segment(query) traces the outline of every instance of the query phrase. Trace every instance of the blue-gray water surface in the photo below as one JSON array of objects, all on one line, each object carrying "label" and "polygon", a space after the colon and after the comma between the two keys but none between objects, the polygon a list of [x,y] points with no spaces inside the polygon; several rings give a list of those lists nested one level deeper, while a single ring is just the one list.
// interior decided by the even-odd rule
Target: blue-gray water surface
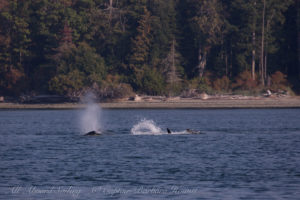
[{"label": "blue-gray water surface", "polygon": [[[100,121],[103,134],[95,137],[83,136],[80,125],[81,110],[30,110],[0,111],[0,199],[12,199],[17,200],[30,199],[34,200],[39,199],[144,199],[250,199],[300,199],[300,109],[241,109],[191,110],[137,109],[133,110],[119,109],[114,110],[104,109],[101,113]],[[187,129],[199,130],[204,134],[194,134],[132,135],[131,128],[143,119],[153,120],[160,129],[165,131],[167,127],[174,131],[181,131]]]}]

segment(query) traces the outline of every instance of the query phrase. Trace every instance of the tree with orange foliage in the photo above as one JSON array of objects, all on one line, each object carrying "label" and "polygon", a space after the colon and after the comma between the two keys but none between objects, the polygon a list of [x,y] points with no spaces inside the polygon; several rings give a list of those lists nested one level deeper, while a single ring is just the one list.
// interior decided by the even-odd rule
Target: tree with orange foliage
[{"label": "tree with orange foliage", "polygon": [[220,92],[221,91],[228,91],[230,87],[230,81],[228,77],[226,76],[224,76],[221,78],[216,79],[213,83],[213,88],[218,91]]},{"label": "tree with orange foliage", "polygon": [[288,86],[288,83],[286,78],[287,76],[281,72],[279,71],[277,71],[271,75],[271,85],[270,89],[275,92],[279,90],[286,90]]},{"label": "tree with orange foliage", "polygon": [[239,74],[235,80],[235,83],[233,84],[232,85],[233,88],[238,89],[247,90],[251,90],[255,89],[258,85],[258,81],[257,80],[253,80],[251,76],[251,72],[246,70],[246,71],[243,72]]}]

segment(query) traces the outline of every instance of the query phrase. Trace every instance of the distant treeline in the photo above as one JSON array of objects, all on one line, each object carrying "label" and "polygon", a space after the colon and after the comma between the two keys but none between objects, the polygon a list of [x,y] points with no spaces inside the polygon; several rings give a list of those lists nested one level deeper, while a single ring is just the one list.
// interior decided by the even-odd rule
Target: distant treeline
[{"label": "distant treeline", "polygon": [[300,25],[299,0],[136,0],[0,0],[0,95],[41,94],[49,93],[73,96],[78,96],[83,92],[92,88],[103,98],[121,97],[134,92],[152,95],[170,95],[189,94],[193,91],[210,93],[243,91],[258,92],[268,89],[275,91],[299,88],[299,59]]}]

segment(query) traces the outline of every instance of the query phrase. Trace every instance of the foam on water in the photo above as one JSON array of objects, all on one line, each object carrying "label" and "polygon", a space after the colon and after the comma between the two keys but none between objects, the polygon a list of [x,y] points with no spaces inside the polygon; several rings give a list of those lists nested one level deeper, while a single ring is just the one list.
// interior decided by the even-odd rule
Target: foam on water
[{"label": "foam on water", "polygon": [[181,131],[172,131],[171,134],[179,134],[177,135],[186,134],[190,134],[185,130]]},{"label": "foam on water", "polygon": [[133,126],[132,130],[131,128],[131,133],[135,135],[157,135],[166,134],[166,132],[162,131],[160,127],[157,126],[153,120],[142,119],[140,122]]},{"label": "foam on water", "polygon": [[[168,134],[167,131],[168,130],[163,130],[158,126],[157,126],[153,120],[142,119],[140,122],[133,126],[132,130],[131,128],[131,133],[134,135],[159,135]],[[188,134],[188,132],[184,131],[178,131],[178,132],[170,130],[172,131],[171,134]]]}]

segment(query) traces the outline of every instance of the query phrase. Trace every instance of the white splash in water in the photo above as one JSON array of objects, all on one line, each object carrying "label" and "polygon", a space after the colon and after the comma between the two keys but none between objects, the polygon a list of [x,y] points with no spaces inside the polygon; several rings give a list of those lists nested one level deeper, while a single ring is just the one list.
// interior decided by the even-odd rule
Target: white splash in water
[{"label": "white splash in water", "polygon": [[131,133],[135,135],[157,135],[166,134],[166,132],[164,132],[159,128],[161,127],[156,126],[155,122],[153,120],[149,120],[143,119],[138,124],[134,125],[132,129],[131,128]]},{"label": "white splash in water", "polygon": [[[133,126],[132,130],[131,128],[131,133],[134,135],[159,135],[168,134],[166,129],[164,132],[160,127],[157,126],[153,120],[148,120],[144,119],[140,121],[140,122]],[[171,134],[188,134],[188,132],[186,130],[182,131],[174,131],[170,130],[172,131]]]},{"label": "white splash in water", "polygon": [[86,107],[83,112],[81,116],[80,123],[82,133],[86,133],[91,131],[95,131],[100,132],[101,128],[100,121],[101,108],[100,107],[95,101],[95,95],[91,93],[89,93],[84,97],[83,101],[86,105]]}]

